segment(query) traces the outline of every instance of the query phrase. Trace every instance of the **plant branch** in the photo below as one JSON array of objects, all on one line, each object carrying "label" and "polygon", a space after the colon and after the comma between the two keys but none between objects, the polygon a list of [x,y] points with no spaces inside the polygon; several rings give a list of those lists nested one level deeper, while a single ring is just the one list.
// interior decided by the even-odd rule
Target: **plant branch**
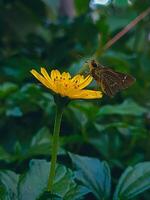
[{"label": "plant branch", "polygon": [[148,15],[150,14],[150,7],[147,9],[138,16],[132,21],[124,28],[111,39],[105,44],[104,49],[105,50],[109,48],[115,43],[130,30],[138,23],[144,18]]}]

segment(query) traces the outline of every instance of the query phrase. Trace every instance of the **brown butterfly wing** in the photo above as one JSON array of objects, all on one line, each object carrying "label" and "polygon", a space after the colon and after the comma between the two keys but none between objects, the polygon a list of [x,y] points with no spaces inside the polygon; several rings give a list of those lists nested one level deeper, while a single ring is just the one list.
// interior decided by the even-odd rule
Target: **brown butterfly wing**
[{"label": "brown butterfly wing", "polygon": [[101,71],[101,76],[99,81],[98,81],[100,84],[103,92],[109,96],[113,96],[118,92],[121,90],[126,88],[133,84],[133,83],[135,80],[132,76],[122,73],[116,72],[110,69],[105,68],[105,69]]},{"label": "brown butterfly wing", "polygon": [[134,77],[128,74],[121,73],[119,72],[115,72],[119,77],[120,79],[121,77],[122,83],[122,88],[120,89],[125,89],[132,85],[136,80]]},{"label": "brown butterfly wing", "polygon": [[101,75],[101,80],[100,84],[103,91],[103,92],[109,96],[113,96],[119,91],[120,91],[122,86],[121,79],[117,77],[114,73],[114,72],[108,70],[108,71],[103,72]]},{"label": "brown butterfly wing", "polygon": [[106,81],[105,77],[103,80],[102,78],[100,85],[103,92],[107,95],[112,97],[113,96],[117,93],[118,89],[114,90],[113,89],[109,84],[108,81]]}]

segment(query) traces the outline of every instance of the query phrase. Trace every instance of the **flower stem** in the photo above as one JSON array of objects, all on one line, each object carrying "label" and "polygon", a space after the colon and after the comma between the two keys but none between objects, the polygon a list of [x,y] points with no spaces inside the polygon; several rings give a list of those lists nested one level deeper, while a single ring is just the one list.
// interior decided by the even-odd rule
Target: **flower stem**
[{"label": "flower stem", "polygon": [[52,155],[51,162],[50,171],[49,175],[48,182],[47,190],[50,192],[52,192],[53,180],[54,182],[55,175],[56,163],[57,159],[57,155],[59,143],[59,135],[61,122],[63,110],[63,108],[62,108],[58,105],[56,105],[56,114],[55,119],[54,130],[53,134],[52,149]]}]

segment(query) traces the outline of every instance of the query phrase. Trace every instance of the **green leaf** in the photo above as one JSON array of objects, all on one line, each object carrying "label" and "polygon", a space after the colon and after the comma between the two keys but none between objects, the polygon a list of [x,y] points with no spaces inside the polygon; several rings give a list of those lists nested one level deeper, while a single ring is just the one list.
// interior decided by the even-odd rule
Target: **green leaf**
[{"label": "green leaf", "polygon": [[102,199],[107,198],[110,196],[111,182],[110,169],[107,163],[105,162],[101,162],[97,159],[83,156],[76,155],[71,153],[69,153],[73,163],[77,169],[78,170],[76,175],[78,180],[79,180],[94,194],[97,199]]},{"label": "green leaf", "polygon": [[40,129],[37,133],[32,139],[31,143],[31,147],[37,145],[39,145],[49,143],[50,139],[50,133],[48,128],[46,127],[44,127]]},{"label": "green leaf", "polygon": [[[19,189],[19,198],[22,200],[30,199],[34,200],[43,196],[47,187],[48,178],[50,166],[50,163],[44,160],[34,160],[30,161],[30,167],[26,174],[20,178]],[[76,193],[76,189],[77,185],[74,181],[74,177],[73,172],[69,169],[62,165],[57,165],[56,169],[56,173],[53,188],[53,194],[55,194],[63,199],[66,195],[68,197],[64,199],[70,200],[75,199]],[[69,198],[69,193],[72,193],[74,198]],[[83,193],[80,192],[80,195],[83,195]],[[87,190],[84,194],[88,192]]]},{"label": "green leaf", "polygon": [[77,185],[73,183],[72,186],[71,186],[69,191],[65,194],[64,199],[67,200],[79,200],[83,198],[83,196],[90,192],[91,191],[87,188],[80,185]]},{"label": "green leaf", "polygon": [[[48,128],[46,127],[44,127],[40,129],[37,133],[32,139],[29,149],[27,154],[29,154],[29,156],[38,155],[49,155],[51,152],[51,147],[52,135],[50,133]],[[58,154],[65,154],[65,151],[61,148],[59,148]]]},{"label": "green leaf", "polygon": [[86,188],[82,186],[78,185],[77,186],[74,182],[71,187],[70,188],[70,189],[65,195],[63,198],[56,194],[52,194],[49,192],[45,192],[40,196],[41,197],[37,199],[40,200],[52,200],[50,199],[55,200],[79,200],[84,198],[82,198],[85,194],[89,193],[89,190]]},{"label": "green leaf", "polygon": [[113,0],[113,3],[115,6],[122,7],[128,6],[128,2],[130,1],[126,0]]},{"label": "green leaf", "polygon": [[21,117],[23,114],[20,108],[19,107],[15,107],[13,108],[7,109],[6,114],[6,116]]},{"label": "green leaf", "polygon": [[123,115],[129,115],[140,116],[145,113],[146,113],[146,109],[143,107],[139,105],[135,102],[133,100],[127,99],[129,100],[125,100],[122,104],[118,105],[108,105],[104,106],[101,108],[100,109],[97,115],[99,116],[104,115],[110,115],[114,114]]},{"label": "green leaf", "polygon": [[1,145],[0,147],[0,160],[5,160],[3,161],[9,162],[11,159],[11,155],[5,151],[3,147]]},{"label": "green leaf", "polygon": [[76,0],[75,3],[76,10],[78,14],[82,14],[88,11],[89,5],[89,1],[91,0],[84,0],[84,2],[79,0]]},{"label": "green leaf", "polygon": [[49,192],[45,191],[47,192],[45,192],[36,200],[52,200],[50,199],[55,200],[63,200],[61,197],[55,194],[53,194]]},{"label": "green leaf", "polygon": [[46,187],[48,179],[49,168],[49,164],[47,161],[43,160],[33,160],[29,162],[31,163],[30,164],[29,169],[25,175],[20,178],[19,189],[19,199],[24,200],[29,199],[33,199],[33,200],[39,197],[42,192],[44,192],[44,189],[46,189]]},{"label": "green leaf", "polygon": [[[109,15],[107,18],[109,28],[111,32],[119,30],[128,25],[136,16],[136,12],[133,10],[128,10],[128,14],[127,16],[126,12],[122,12],[120,15],[119,12],[114,12],[114,15]],[[122,56],[121,53],[122,55],[121,51],[114,51],[110,50],[104,54],[107,55],[108,55],[110,51],[112,53],[113,51],[112,60],[114,56],[115,60],[117,59],[117,56],[119,53],[121,56],[121,57],[118,57],[119,60],[121,59],[124,64],[124,62],[126,63],[129,57],[133,57],[133,54],[124,54],[124,57],[126,57],[126,59],[122,57]]]},{"label": "green leaf", "polygon": [[18,193],[17,186],[19,179],[19,175],[17,175],[17,174],[13,172],[8,170],[9,171],[1,171],[0,174],[0,197],[4,197],[3,200],[18,200]]},{"label": "green leaf", "polygon": [[118,158],[118,156],[120,156],[119,152],[120,152],[122,145],[122,140],[121,142],[120,138],[118,134],[111,135],[113,134],[108,133],[104,132],[106,133],[101,133],[100,137],[95,138],[91,138],[89,141],[89,142],[100,154],[101,155],[102,155],[110,161],[108,162],[112,162],[113,159],[117,158],[118,160],[118,162],[116,163],[121,163],[119,159]]},{"label": "green leaf", "polygon": [[[4,74],[5,74],[10,77],[11,77],[11,80],[15,79],[14,80],[19,82],[20,81],[24,81],[22,80],[26,78],[24,77],[29,77],[31,68],[31,66],[35,66],[36,64],[32,59],[31,61],[28,57],[20,56],[14,56],[9,59],[7,59],[5,65],[6,65],[4,69]],[[19,66],[23,66],[21,68],[17,67]]]},{"label": "green leaf", "polygon": [[121,122],[112,122],[112,123],[101,125],[103,124],[94,123],[95,128],[100,132],[110,128],[125,128],[129,127],[129,124]]},{"label": "green leaf", "polygon": [[31,160],[30,162],[29,169],[26,173],[22,175],[18,175],[11,171],[1,171],[0,174],[0,197],[3,197],[3,200],[19,200],[17,199],[23,200],[30,199],[34,200],[41,199],[48,199],[53,195],[54,199],[77,200],[81,199],[81,197],[89,192],[90,191],[86,188],[82,186],[76,184],[74,180],[74,176],[73,172],[69,169],[62,165],[57,165],[56,168],[56,173],[53,188],[53,194],[46,193],[49,172],[50,168],[50,163],[45,160]]},{"label": "green leaf", "polygon": [[120,200],[118,199],[126,200],[130,199],[139,194],[150,188],[150,162],[144,162],[138,164],[133,167],[128,167],[122,175],[116,188],[116,190],[114,196],[114,200]]},{"label": "green leaf", "polygon": [[128,121],[128,123],[122,122],[113,122],[111,123],[105,124],[101,125],[103,124],[94,123],[94,125],[96,129],[99,132],[103,132],[101,131],[107,130],[111,131],[113,129],[117,129],[120,133],[126,135],[124,134],[129,135],[139,135],[139,137],[144,138],[146,133],[147,133],[147,130],[143,128],[139,123],[138,125],[136,121],[134,125],[133,122],[131,126],[129,123]]},{"label": "green leaf", "polygon": [[10,94],[17,90],[18,88],[19,87],[15,84],[10,82],[7,82],[3,83],[0,87],[0,98],[2,98],[6,97]]}]

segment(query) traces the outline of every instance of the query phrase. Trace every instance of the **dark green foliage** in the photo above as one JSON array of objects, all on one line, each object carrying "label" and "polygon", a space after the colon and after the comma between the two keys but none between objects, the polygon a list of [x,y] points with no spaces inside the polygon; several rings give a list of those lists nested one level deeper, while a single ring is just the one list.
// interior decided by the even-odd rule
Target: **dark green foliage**
[{"label": "dark green foliage", "polygon": [[[4,198],[2,199],[12,199],[16,200],[20,199],[24,200],[29,199],[35,200],[36,199],[43,199],[51,197],[52,195],[45,192],[44,191],[46,190],[50,163],[44,160],[31,160],[30,163],[29,169],[25,174],[21,175],[15,174],[14,172],[10,171],[3,171],[0,173],[0,177],[1,197],[3,194]],[[56,199],[57,195],[60,199],[72,200],[70,199],[77,199],[76,197],[77,195],[80,199],[80,196],[84,195],[89,192],[88,191],[87,189],[81,186],[77,186],[74,180],[72,171],[64,167],[65,166],[58,165],[56,168],[56,175],[53,190],[53,192]]]},{"label": "dark green foliage", "polygon": [[76,178],[80,181],[94,194],[97,199],[105,199],[109,198],[110,194],[111,184],[111,179],[110,170],[108,165],[106,162],[102,162],[102,163],[97,159],[86,157],[76,155],[72,154],[69,154],[71,158],[73,163],[76,167],[77,169]]},{"label": "dark green foliage", "polygon": [[[57,200],[103,199],[126,200],[130,199],[137,200],[150,200],[150,194],[149,190],[150,182],[150,103],[150,84],[149,80],[150,74],[150,15],[148,15],[112,46],[104,51],[105,44],[116,34],[142,12],[150,6],[150,0],[130,0],[117,0],[109,1],[108,6],[98,6],[96,10],[92,10],[89,6],[89,0],[74,0],[75,18],[71,18],[60,15],[59,6],[59,0],[18,0],[8,1],[1,0],[0,5],[0,65],[1,69],[0,78],[0,176],[0,200],[18,200],[33,199],[46,200],[50,199]],[[73,75],[79,72],[87,60],[95,56],[99,62],[117,71],[128,73],[136,77],[136,83],[131,87],[119,93],[113,98],[104,97],[99,100],[71,101],[64,112],[62,121],[60,137],[60,145],[58,155],[58,162],[53,194],[49,194],[46,190],[51,154],[52,137],[55,113],[55,105],[53,97],[49,90],[45,88],[31,75],[30,71],[33,67],[40,72],[40,67],[45,67],[49,71],[57,67],[60,71],[69,71]],[[89,86],[93,89],[99,89],[94,82]]]},{"label": "dark green foliage", "polygon": [[122,175],[120,179],[114,196],[114,200],[121,199],[130,199],[137,195],[138,194],[150,188],[150,162],[144,162],[139,164],[138,164],[133,167],[128,167],[124,173]]}]

